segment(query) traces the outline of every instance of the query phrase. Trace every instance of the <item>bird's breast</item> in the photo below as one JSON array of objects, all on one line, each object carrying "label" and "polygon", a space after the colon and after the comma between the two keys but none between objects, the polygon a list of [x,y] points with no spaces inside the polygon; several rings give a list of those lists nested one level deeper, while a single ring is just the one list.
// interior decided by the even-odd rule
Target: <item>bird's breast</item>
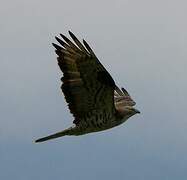
[{"label": "bird's breast", "polygon": [[76,134],[77,132],[77,135],[87,134],[88,133],[97,132],[109,129],[114,127],[117,126],[122,123],[115,115],[99,115],[98,113],[98,115],[85,118],[82,120],[80,122],[76,127],[77,129]]}]

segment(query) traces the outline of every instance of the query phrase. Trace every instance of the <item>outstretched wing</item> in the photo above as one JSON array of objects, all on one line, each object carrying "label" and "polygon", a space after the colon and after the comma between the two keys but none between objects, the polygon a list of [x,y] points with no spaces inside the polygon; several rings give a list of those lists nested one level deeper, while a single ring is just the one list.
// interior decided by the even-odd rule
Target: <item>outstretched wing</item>
[{"label": "outstretched wing", "polygon": [[62,81],[63,83],[61,87],[64,94],[67,102],[69,106],[70,111],[75,117],[74,123],[77,124],[81,121],[83,121],[88,117],[98,114],[103,115],[101,114],[108,112],[113,113],[115,112],[114,99],[114,95],[115,83],[110,75],[99,61],[90,47],[83,39],[83,44],[77,39],[73,33],[69,31],[69,33],[74,42],[74,43],[64,36],[65,35],[60,34],[63,40],[56,37],[56,39],[60,44],[61,46],[54,44],[53,45],[56,49],[57,58],[59,66],[63,73]]},{"label": "outstretched wing", "polygon": [[121,88],[121,91],[116,85],[114,93],[114,102],[116,109],[118,109],[122,107],[129,106],[134,106],[136,104],[131,97],[127,91],[123,88]]}]

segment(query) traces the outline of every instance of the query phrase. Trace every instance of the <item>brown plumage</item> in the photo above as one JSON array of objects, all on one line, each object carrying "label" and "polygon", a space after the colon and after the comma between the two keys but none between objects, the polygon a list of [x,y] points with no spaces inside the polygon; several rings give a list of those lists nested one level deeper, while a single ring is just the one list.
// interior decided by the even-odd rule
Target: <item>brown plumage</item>
[{"label": "brown plumage", "polygon": [[59,137],[67,135],[80,135],[100,131],[111,128],[125,122],[128,118],[137,113],[140,112],[134,108],[135,103],[130,96],[127,91],[123,88],[121,90],[116,86],[114,81],[111,76],[100,62],[90,47],[84,39],[83,44],[77,39],[73,33],[69,31],[70,37],[73,39],[74,43],[65,36],[61,34],[62,39],[55,37],[61,46],[52,43],[56,50],[55,51],[58,56],[57,58],[58,64],[63,73],[62,82],[61,88],[63,92],[71,113],[73,114],[74,118],[73,123],[76,125],[67,129],[52,135],[36,140],[36,142],[40,142]]}]

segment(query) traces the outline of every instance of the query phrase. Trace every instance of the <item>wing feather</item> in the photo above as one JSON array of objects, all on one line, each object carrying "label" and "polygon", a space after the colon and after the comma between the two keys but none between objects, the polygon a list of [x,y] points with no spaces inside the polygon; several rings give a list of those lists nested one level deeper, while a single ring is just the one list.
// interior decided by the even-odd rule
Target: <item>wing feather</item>
[{"label": "wing feather", "polygon": [[114,96],[114,100],[116,109],[117,109],[127,106],[134,106],[136,104],[131,97],[127,91],[128,90],[126,90],[123,88],[120,89],[120,88],[116,86],[115,89]]},{"label": "wing feather", "polygon": [[85,40],[83,38],[83,43],[91,55],[95,56],[96,57],[93,51]]},{"label": "wing feather", "polygon": [[88,52],[84,47],[82,44],[70,30],[69,33],[71,37],[75,43],[82,51],[83,52],[87,54],[88,54]]},{"label": "wing feather", "polygon": [[88,116],[105,113],[106,112],[115,113],[114,99],[114,95],[115,83],[110,75],[99,61],[95,55],[93,51],[85,40],[83,40],[84,45],[79,41],[73,33],[69,31],[69,33],[74,42],[70,41],[67,37],[61,34],[60,35],[63,39],[56,37],[56,41],[57,40],[61,46],[57,45],[53,43],[53,45],[56,49],[57,58],[58,64],[63,73],[62,82],[63,82],[61,87],[64,94],[69,107],[70,111],[75,117],[74,123],[78,124],[80,121],[84,121]]}]

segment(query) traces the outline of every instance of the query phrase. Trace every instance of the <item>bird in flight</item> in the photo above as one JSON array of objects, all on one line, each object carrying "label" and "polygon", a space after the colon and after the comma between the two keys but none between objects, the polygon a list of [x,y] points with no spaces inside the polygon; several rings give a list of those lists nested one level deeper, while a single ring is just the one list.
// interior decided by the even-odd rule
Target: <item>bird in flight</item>
[{"label": "bird in flight", "polygon": [[100,62],[93,51],[85,40],[83,40],[83,44],[79,41],[73,33],[69,31],[69,34],[73,41],[69,40],[67,37],[60,33],[61,38],[55,37],[60,45],[52,43],[56,50],[58,64],[60,68],[63,73],[62,82],[61,88],[69,107],[70,111],[73,115],[74,119],[74,125],[64,130],[48,136],[39,139],[34,142],[41,142],[60,137],[68,135],[73,135],[77,136],[89,133],[101,131],[109,129],[119,125],[123,123],[130,117],[140,112],[132,106],[136,104],[131,97],[127,91],[123,88],[118,88],[115,83],[111,76],[105,68]]}]

